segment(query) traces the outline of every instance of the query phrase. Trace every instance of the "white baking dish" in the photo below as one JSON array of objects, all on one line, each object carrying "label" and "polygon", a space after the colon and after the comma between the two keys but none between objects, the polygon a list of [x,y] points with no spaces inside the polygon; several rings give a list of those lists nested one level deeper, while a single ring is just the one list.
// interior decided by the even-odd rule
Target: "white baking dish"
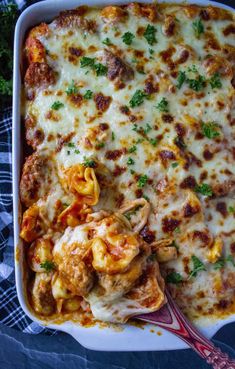
[{"label": "white baking dish", "polygon": [[[65,9],[71,9],[84,4],[103,6],[108,3],[117,4],[125,4],[129,0],[111,0],[108,2],[104,0],[92,0],[88,1],[80,0],[47,0],[35,4],[26,9],[21,15],[17,23],[15,31],[14,56],[13,121],[13,192],[14,214],[14,236],[16,261],[15,266],[16,284],[19,301],[24,311],[32,320],[44,325],[46,324],[34,316],[27,306],[23,280],[23,260],[22,243],[19,237],[19,221],[21,214],[19,196],[19,183],[22,160],[22,144],[24,139],[21,135],[21,119],[20,106],[21,84],[21,52],[26,30],[35,25],[43,21],[49,21],[61,11]],[[97,326],[85,328],[71,322],[66,322],[62,324],[48,324],[49,328],[57,329],[65,332],[71,335],[80,343],[87,348],[96,350],[115,351],[126,351],[169,350],[182,349],[187,347],[185,343],[172,334],[155,327],[155,333],[149,332],[153,326],[147,325],[142,329],[128,324],[120,331],[109,328],[102,329]],[[204,322],[199,328],[207,337],[211,337],[223,326],[228,323],[235,321],[235,315],[228,318],[214,322]],[[222,4],[204,0],[188,1],[188,3],[196,3],[200,5],[207,5],[209,4],[232,10],[231,8]],[[141,2],[152,2],[150,0]],[[176,0],[173,3],[181,2]]]}]

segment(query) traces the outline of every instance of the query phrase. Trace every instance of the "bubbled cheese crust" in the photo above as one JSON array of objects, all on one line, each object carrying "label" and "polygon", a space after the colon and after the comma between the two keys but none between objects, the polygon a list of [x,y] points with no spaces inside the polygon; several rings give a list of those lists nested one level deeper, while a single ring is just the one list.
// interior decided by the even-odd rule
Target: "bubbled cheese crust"
[{"label": "bubbled cheese crust", "polygon": [[[152,205],[148,223],[140,233],[148,243],[170,237],[174,239],[178,249],[178,259],[162,264],[161,269],[164,277],[175,271],[183,277],[183,283],[169,285],[178,303],[191,318],[195,319],[204,315],[217,316],[234,312],[234,283],[230,282],[235,275],[233,263],[226,260],[225,267],[215,270],[214,262],[221,257],[226,258],[235,254],[234,199],[235,172],[234,159],[234,63],[235,46],[233,13],[216,8],[181,5],[143,5],[132,4],[121,9],[114,7],[108,10],[89,8],[63,14],[46,28],[46,32],[36,32],[37,38],[47,51],[46,62],[50,68],[49,78],[43,78],[43,83],[33,95],[28,93],[27,78],[26,83],[25,119],[35,121],[27,130],[27,142],[52,158],[59,173],[74,165],[83,163],[88,158],[94,161],[96,174],[100,188],[100,198],[94,210],[117,210],[131,200],[145,196]],[[95,58],[95,63],[100,63],[108,68],[107,74],[98,76],[94,68],[81,66],[82,57]],[[189,278],[193,266],[191,256],[196,255],[204,264],[207,271],[202,271],[195,277]],[[219,134],[211,138],[203,132],[202,123],[214,123]],[[196,185],[207,184],[213,193],[213,197],[194,192]],[[156,42],[146,41],[145,32],[149,25],[154,27]],[[137,90],[144,93],[141,104],[134,106],[130,102]],[[135,37],[130,45],[125,44],[122,37],[128,29]],[[47,198],[55,200],[62,197],[59,183],[58,190]],[[203,25],[203,32],[196,34],[195,23],[200,20]],[[191,81],[198,80],[202,76],[203,80],[199,91]],[[63,106],[56,111],[51,108],[55,101],[61,102]],[[179,88],[179,73],[185,73],[185,80]],[[216,236],[222,246],[218,251],[214,245]],[[220,83],[213,85],[211,78],[218,76]],[[93,93],[90,99],[85,98],[88,89]],[[69,94],[71,87],[75,87],[75,93]],[[161,105],[164,98],[168,106]]]}]

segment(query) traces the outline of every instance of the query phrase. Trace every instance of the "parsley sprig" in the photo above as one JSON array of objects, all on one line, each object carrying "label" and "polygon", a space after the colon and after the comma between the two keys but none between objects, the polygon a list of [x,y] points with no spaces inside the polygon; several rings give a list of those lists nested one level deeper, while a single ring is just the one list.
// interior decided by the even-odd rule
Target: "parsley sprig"
[{"label": "parsley sprig", "polygon": [[46,272],[49,272],[56,269],[56,266],[54,262],[48,260],[44,261],[44,262],[40,264],[41,268],[45,269]]},{"label": "parsley sprig", "polygon": [[165,97],[163,97],[160,102],[156,105],[156,108],[161,112],[168,112],[169,110],[169,104]]},{"label": "parsley sprig", "polygon": [[193,264],[193,268],[189,275],[189,279],[193,277],[196,277],[199,271],[204,271],[206,270],[205,266],[201,260],[197,257],[194,255],[192,255],[191,260]]},{"label": "parsley sprig", "polygon": [[173,272],[169,274],[166,277],[166,282],[169,283],[174,284],[178,284],[182,282],[183,280],[182,276],[178,273],[177,272]]},{"label": "parsley sprig", "polygon": [[205,183],[200,184],[202,185],[197,185],[195,188],[195,192],[197,192],[205,196],[210,197],[214,194],[213,193],[211,186]]},{"label": "parsley sprig", "polygon": [[51,109],[55,110],[59,110],[60,108],[64,107],[64,104],[63,103],[59,101],[55,101],[51,106]]},{"label": "parsley sprig", "polygon": [[220,132],[218,130],[218,124],[214,122],[210,122],[206,123],[202,122],[201,125],[201,127],[203,135],[210,139],[213,139],[219,136],[220,136]]},{"label": "parsley sprig", "polygon": [[144,91],[140,90],[136,90],[134,94],[129,102],[129,103],[132,108],[136,107],[140,105],[144,102],[144,99],[148,96]]},{"label": "parsley sprig", "polygon": [[122,38],[123,42],[127,45],[131,45],[135,37],[135,35],[134,34],[130,32],[127,32],[123,34]]},{"label": "parsley sprig", "polygon": [[86,57],[82,57],[80,61],[80,64],[81,68],[85,68],[89,67],[95,71],[97,76],[102,76],[107,74],[108,68],[104,65],[100,63],[96,63],[96,59],[94,58]]},{"label": "parsley sprig", "polygon": [[147,40],[148,44],[152,46],[154,44],[157,42],[156,35],[157,29],[153,26],[149,24],[148,24],[143,35],[146,40]]},{"label": "parsley sprig", "polygon": [[141,175],[138,180],[137,184],[138,188],[143,188],[146,184],[148,180],[148,176],[146,175]]},{"label": "parsley sprig", "polygon": [[204,26],[201,19],[200,18],[196,20],[192,23],[192,25],[194,32],[195,36],[198,38],[200,38],[201,34],[204,33]]}]

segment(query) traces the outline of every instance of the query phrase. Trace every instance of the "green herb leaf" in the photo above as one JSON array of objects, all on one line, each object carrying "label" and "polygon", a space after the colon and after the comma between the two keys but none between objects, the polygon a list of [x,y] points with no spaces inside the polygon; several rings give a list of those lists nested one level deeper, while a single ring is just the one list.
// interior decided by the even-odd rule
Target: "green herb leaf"
[{"label": "green herb leaf", "polygon": [[232,264],[235,268],[235,261],[232,255],[228,255],[226,259],[226,261],[232,263]]},{"label": "green herb leaf", "polygon": [[69,95],[76,94],[80,91],[79,90],[75,85],[75,83],[73,79],[72,82],[68,87],[66,90],[66,94]]},{"label": "green herb leaf", "polygon": [[150,48],[149,49],[149,54],[152,55],[154,54],[154,50]]},{"label": "green herb leaf", "polygon": [[56,101],[51,105],[51,109],[56,110],[58,110],[64,106],[64,104],[63,103],[59,101]]},{"label": "green herb leaf", "polygon": [[133,108],[138,106],[142,104],[144,100],[147,96],[147,94],[141,90],[136,90],[136,91],[129,102],[130,106]]},{"label": "green herb leaf", "polygon": [[102,42],[104,44],[108,46],[110,46],[112,43],[109,38],[105,38]]},{"label": "green herb leaf", "polygon": [[179,89],[180,89],[186,80],[186,73],[181,71],[180,70],[177,78],[177,83],[176,87]]},{"label": "green herb leaf", "polygon": [[196,79],[187,79],[187,83],[188,83],[190,88],[197,92],[201,91],[205,86],[205,84],[206,80],[204,76],[200,75],[198,75]]},{"label": "green herb leaf", "polygon": [[91,159],[86,157],[87,156],[84,156],[83,160],[84,158],[83,166],[87,167],[94,168],[96,167],[96,163],[95,161]]},{"label": "green herb leaf", "polygon": [[205,183],[200,184],[202,185],[198,185],[195,187],[195,191],[205,196],[211,197],[213,194],[212,188],[210,187],[211,186]]},{"label": "green herb leaf", "polygon": [[209,81],[210,84],[212,89],[219,88],[223,87],[222,86],[222,82],[221,82],[219,73],[215,73],[211,78]]},{"label": "green herb leaf", "polygon": [[224,267],[225,265],[225,259],[223,258],[221,258],[215,262],[213,266],[214,271],[215,270],[218,270]]},{"label": "green herb leaf", "polygon": [[107,75],[108,68],[104,65],[100,63],[98,63],[94,65],[94,69],[95,69],[97,77],[98,76],[102,76]]},{"label": "green herb leaf", "polygon": [[178,227],[177,227],[174,229],[174,233],[178,233],[177,234],[181,232],[180,228]]},{"label": "green herb leaf", "polygon": [[200,36],[203,32],[204,34],[204,26],[201,19],[200,18],[196,20],[192,23],[192,24],[195,36],[198,38],[200,38]]},{"label": "green herb leaf", "polygon": [[136,145],[134,145],[127,150],[129,151],[127,152],[132,153],[136,152],[137,148]]},{"label": "green herb leaf", "polygon": [[143,188],[147,182],[148,180],[148,179],[147,175],[141,175],[138,180],[137,184],[138,188]]},{"label": "green herb leaf", "polygon": [[228,209],[229,213],[230,213],[234,214],[235,212],[235,207],[231,206],[229,206]]},{"label": "green herb leaf", "polygon": [[72,142],[70,142],[66,145],[71,148],[75,148],[75,144]]},{"label": "green herb leaf", "polygon": [[127,161],[127,165],[134,165],[135,163],[135,162],[130,156]]},{"label": "green herb leaf", "polygon": [[218,124],[217,124],[214,122],[210,122],[206,123],[202,122],[201,127],[203,135],[210,139],[213,139],[219,136],[220,136],[220,132],[218,130]]},{"label": "green herb leaf", "polygon": [[77,149],[74,150],[75,154],[79,154],[81,152]]},{"label": "green herb leaf", "polygon": [[95,147],[99,149],[99,148],[103,148],[105,145],[105,143],[103,142],[98,142]]},{"label": "green herb leaf", "polygon": [[146,29],[143,35],[144,37],[147,41],[149,45],[152,45],[156,43],[157,42],[156,37],[156,35],[157,29],[153,26],[149,24]]},{"label": "green herb leaf", "polygon": [[182,276],[178,273],[177,272],[173,272],[171,273],[166,276],[166,282],[168,283],[177,284],[182,282],[183,280]]},{"label": "green herb leaf", "polygon": [[94,93],[90,90],[87,90],[84,95],[84,97],[83,95],[84,99],[88,100],[92,98],[93,94]]},{"label": "green herb leaf", "polygon": [[172,246],[176,248],[178,252],[179,248],[179,247],[175,240],[174,240],[171,245]]},{"label": "green herb leaf", "polygon": [[200,271],[204,271],[206,270],[205,266],[199,258],[197,258],[194,254],[191,258],[191,260],[193,264],[193,269],[190,273],[189,278],[194,277],[196,277],[198,272]]},{"label": "green herb leaf", "polygon": [[179,164],[176,162],[175,162],[171,164],[172,168],[176,168]]},{"label": "green herb leaf", "polygon": [[168,112],[169,110],[168,104],[169,106],[169,104],[165,97],[164,96],[158,104],[157,104],[156,108],[161,112]]},{"label": "green herb leaf", "polygon": [[135,35],[134,34],[130,32],[127,32],[123,34],[122,38],[123,42],[127,45],[131,45],[132,42],[135,37]]},{"label": "green herb leaf", "polygon": [[82,57],[80,61],[80,64],[81,68],[90,67],[94,67],[95,63],[95,58],[86,57]]},{"label": "green herb leaf", "polygon": [[116,140],[115,139],[115,133],[113,131],[111,135],[112,141]]},{"label": "green herb leaf", "polygon": [[158,139],[154,138],[150,138],[149,141],[151,144],[151,145],[155,147],[156,145],[157,147]]},{"label": "green herb leaf", "polygon": [[188,67],[187,71],[189,72],[196,73],[198,72],[195,65],[190,66],[192,67]]},{"label": "green herb leaf", "polygon": [[40,264],[41,268],[45,269],[46,272],[49,272],[56,269],[56,266],[54,262],[47,260],[46,261]]},{"label": "green herb leaf", "polygon": [[145,127],[144,129],[143,127],[143,131],[146,135],[147,134],[152,130],[152,127],[148,122]]}]

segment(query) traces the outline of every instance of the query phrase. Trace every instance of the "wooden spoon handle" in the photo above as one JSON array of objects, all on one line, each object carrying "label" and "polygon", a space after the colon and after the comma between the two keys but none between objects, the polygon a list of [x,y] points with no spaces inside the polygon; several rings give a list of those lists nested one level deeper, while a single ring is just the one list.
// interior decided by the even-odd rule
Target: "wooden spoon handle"
[{"label": "wooden spoon handle", "polygon": [[139,315],[137,318],[150,323],[155,324],[173,333],[179,337],[183,340],[195,351],[203,358],[205,359],[208,364],[211,364],[214,369],[235,369],[235,361],[229,358],[226,353],[221,352],[220,348],[216,347],[211,341],[206,338],[188,321],[174,302],[168,292],[166,292],[168,303],[160,310],[156,312],[148,314]]}]

